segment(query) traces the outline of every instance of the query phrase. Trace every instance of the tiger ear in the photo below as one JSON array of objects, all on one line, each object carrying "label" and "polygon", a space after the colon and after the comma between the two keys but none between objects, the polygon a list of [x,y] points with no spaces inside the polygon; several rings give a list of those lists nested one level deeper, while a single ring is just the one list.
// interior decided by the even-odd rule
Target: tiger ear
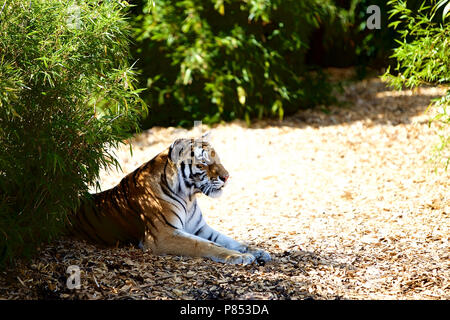
[{"label": "tiger ear", "polygon": [[190,145],[189,142],[191,141],[184,139],[176,139],[171,145],[169,148],[169,155],[168,153],[169,158],[172,162],[177,163],[185,158],[187,153],[191,151]]}]

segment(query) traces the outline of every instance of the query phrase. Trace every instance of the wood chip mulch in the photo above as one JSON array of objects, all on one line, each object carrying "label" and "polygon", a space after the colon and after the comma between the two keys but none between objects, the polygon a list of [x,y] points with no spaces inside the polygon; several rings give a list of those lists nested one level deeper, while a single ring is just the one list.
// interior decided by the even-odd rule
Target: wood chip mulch
[{"label": "wood chip mulch", "polygon": [[[32,262],[17,262],[16,266],[0,272],[0,299],[326,299],[450,299],[450,258],[449,241],[450,211],[449,172],[438,168],[436,174],[434,164],[429,162],[433,148],[439,141],[437,124],[428,125],[429,116],[425,111],[431,99],[444,93],[446,88],[430,87],[398,92],[385,87],[377,77],[347,85],[340,98],[348,102],[343,106],[331,106],[328,113],[311,110],[303,111],[280,122],[274,120],[258,121],[249,127],[238,121],[213,127],[212,143],[231,175],[230,182],[221,198],[211,199],[200,196],[200,205],[209,225],[239,240],[261,247],[271,253],[273,261],[263,265],[238,266],[221,264],[205,259],[170,256],[153,256],[133,247],[105,249],[68,239],[61,239],[42,247]],[[121,177],[168,146],[174,138],[194,135],[193,131],[176,128],[152,128],[133,139],[133,158],[126,146],[116,152],[124,172],[104,172],[101,183],[104,189],[115,185]],[[80,266],[81,289],[69,289],[66,284],[69,274],[65,272],[70,265]]]}]

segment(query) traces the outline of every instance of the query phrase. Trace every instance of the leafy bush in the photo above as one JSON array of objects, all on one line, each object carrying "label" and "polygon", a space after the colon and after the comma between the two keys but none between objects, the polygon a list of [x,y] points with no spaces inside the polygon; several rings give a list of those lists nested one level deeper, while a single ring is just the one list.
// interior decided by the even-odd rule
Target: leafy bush
[{"label": "leafy bush", "polygon": [[[450,80],[450,57],[448,47],[450,28],[448,22],[444,23],[450,9],[450,0],[430,1],[424,1],[418,11],[414,11],[407,7],[406,2],[399,0],[388,1],[392,7],[390,14],[392,21],[390,26],[398,30],[402,41],[398,41],[398,46],[394,51],[393,58],[397,60],[397,65],[393,70],[389,69],[382,78],[399,90],[404,86],[412,88],[424,84],[448,84]],[[450,138],[445,132],[450,122],[450,89],[446,95],[439,99],[433,100],[432,106],[438,109],[437,115],[431,120],[440,122],[443,128],[441,137],[442,142],[437,148],[438,155],[444,155],[444,151],[448,150]],[[447,168],[450,158],[443,158]]]},{"label": "leafy bush", "polygon": [[128,63],[129,28],[125,18],[123,4],[115,1],[87,0],[68,1],[56,0],[31,1],[27,0],[5,1],[0,14],[0,263],[11,262],[15,256],[29,255],[40,242],[56,237],[64,222],[66,212],[77,205],[79,196],[87,193],[89,184],[96,180],[101,166],[117,165],[109,150],[126,138],[137,126],[139,114],[146,104],[140,105],[139,91],[133,88],[134,75]]},{"label": "leafy bush", "polygon": [[145,1],[143,12],[136,20],[137,55],[140,67],[146,77],[144,85],[150,88],[143,97],[150,106],[150,116],[145,126],[156,124],[163,125],[192,124],[193,119],[209,123],[238,118],[249,119],[253,117],[278,116],[317,104],[328,103],[331,99],[331,88],[321,72],[311,72],[304,62],[312,30],[318,27],[321,21],[329,19],[334,7],[331,1],[305,0],[272,0],[214,0],[210,1],[192,0],[179,1],[169,0]]}]

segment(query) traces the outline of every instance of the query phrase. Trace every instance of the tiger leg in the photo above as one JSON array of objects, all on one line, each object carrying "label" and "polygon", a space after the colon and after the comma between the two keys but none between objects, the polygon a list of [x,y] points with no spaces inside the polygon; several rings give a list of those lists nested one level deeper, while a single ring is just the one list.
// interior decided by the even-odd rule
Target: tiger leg
[{"label": "tiger leg", "polygon": [[155,254],[169,254],[196,257],[206,257],[212,259],[213,261],[231,264],[250,264],[255,260],[255,256],[248,253],[242,253],[236,250],[232,250],[219,245],[215,243],[177,229],[171,232],[168,232],[162,235],[159,235],[157,241],[148,245]]},{"label": "tiger leg", "polygon": [[252,255],[260,262],[266,262],[271,260],[270,254],[263,250],[258,248],[250,247],[235,240],[215,230],[205,223],[201,228],[197,230],[195,234],[202,238],[206,239],[222,246],[226,248],[244,253],[248,253]]}]

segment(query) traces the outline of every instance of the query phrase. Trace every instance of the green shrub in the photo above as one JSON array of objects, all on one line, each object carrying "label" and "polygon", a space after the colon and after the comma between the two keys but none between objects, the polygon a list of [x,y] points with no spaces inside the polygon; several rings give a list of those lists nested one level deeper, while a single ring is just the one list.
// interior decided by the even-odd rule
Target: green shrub
[{"label": "green shrub", "polygon": [[238,118],[250,119],[254,117],[275,116],[281,117],[285,114],[317,104],[329,103],[332,89],[321,72],[311,72],[304,62],[312,30],[316,29],[322,20],[329,19],[334,7],[331,1],[305,0],[269,0],[214,0],[210,1],[192,0],[178,1],[160,0],[144,2],[143,12],[136,20],[137,57],[145,79],[144,85],[149,89],[143,97],[150,106],[149,119],[145,125],[163,125],[192,124],[193,119],[209,123]]},{"label": "green shrub", "polygon": [[[450,8],[450,0],[432,1],[424,1],[418,11],[411,10],[404,1],[398,0],[388,1],[392,7],[390,14],[392,22],[390,26],[398,30],[401,37],[392,57],[397,61],[396,67],[387,71],[382,78],[392,86],[400,90],[403,86],[412,88],[424,84],[444,84],[448,86],[450,79],[450,65],[449,44],[450,24],[445,19]],[[449,164],[450,158],[444,154],[450,145],[450,138],[447,130],[450,123],[450,89],[446,95],[439,99],[433,100],[431,106],[437,109],[437,115],[430,121],[439,121],[442,125],[441,143],[437,148],[437,159],[444,160],[446,168]]]},{"label": "green shrub", "polygon": [[97,179],[100,166],[117,165],[108,148],[117,145],[137,127],[140,112],[146,108],[138,96],[139,91],[133,88],[134,75],[128,63],[129,28],[125,16],[123,4],[117,1],[83,0],[72,1],[50,0],[31,1],[27,0],[7,0],[0,14],[0,263],[11,262],[14,257],[28,255],[41,243],[57,236],[65,221],[65,213],[77,205],[79,196],[86,195],[89,186]]}]

